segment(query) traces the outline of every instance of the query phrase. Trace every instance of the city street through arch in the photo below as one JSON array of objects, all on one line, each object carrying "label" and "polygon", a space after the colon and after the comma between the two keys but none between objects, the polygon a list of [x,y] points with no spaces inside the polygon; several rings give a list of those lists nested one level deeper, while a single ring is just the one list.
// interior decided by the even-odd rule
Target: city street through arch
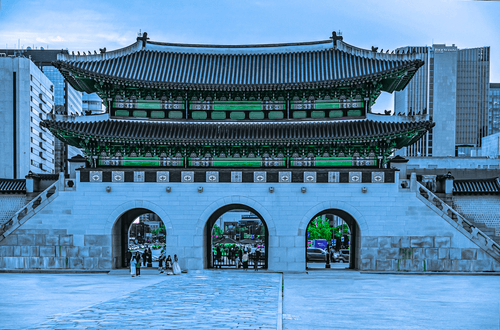
[{"label": "city street through arch", "polygon": [[360,237],[360,231],[359,226],[355,219],[348,213],[342,210],[336,209],[327,209],[313,216],[308,224],[305,237],[306,267],[307,270],[321,269],[358,269],[357,255],[359,255]]},{"label": "city street through arch", "polygon": [[[211,215],[206,223],[204,231],[205,260],[206,268],[247,269],[247,268],[254,269],[256,264],[258,269],[268,269],[268,249],[269,233],[267,225],[263,218],[257,211],[250,207],[242,204],[231,204],[222,207],[217,210]],[[243,261],[245,252],[248,256],[247,263]]]}]

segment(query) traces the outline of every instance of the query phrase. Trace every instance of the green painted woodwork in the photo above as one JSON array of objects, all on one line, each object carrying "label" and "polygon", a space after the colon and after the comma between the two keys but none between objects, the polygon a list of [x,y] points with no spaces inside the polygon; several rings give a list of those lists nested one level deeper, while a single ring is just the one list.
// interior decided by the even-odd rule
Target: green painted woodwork
[{"label": "green painted woodwork", "polygon": [[240,120],[245,119],[245,113],[243,112],[238,112],[232,111],[234,112],[230,112],[230,119]]},{"label": "green painted woodwork", "polygon": [[286,167],[286,158],[214,158],[196,159],[189,157],[188,160],[188,166],[191,167]]},{"label": "green painted woodwork", "polygon": [[284,113],[281,111],[270,111],[268,117],[272,120],[276,120],[283,119],[284,117]]},{"label": "green painted woodwork", "polygon": [[349,110],[347,113],[348,116],[351,117],[355,116],[357,117],[362,116],[362,111],[360,110]]},{"label": "green painted woodwork", "polygon": [[183,118],[183,112],[181,111],[169,111],[168,116],[168,118],[173,119],[179,119]]},{"label": "green painted woodwork", "polygon": [[325,111],[312,111],[311,114],[311,118],[324,118],[325,116]]},{"label": "green painted woodwork", "polygon": [[123,116],[128,117],[129,115],[129,111],[127,110],[116,110],[115,112],[115,116]]},{"label": "green painted woodwork", "polygon": [[295,119],[299,119],[308,117],[307,116],[307,112],[305,111],[294,111],[292,117]]},{"label": "green painted woodwork", "polygon": [[259,111],[261,112],[259,112],[253,111],[249,113],[249,119],[256,119],[254,120],[264,119],[264,112]]},{"label": "green painted woodwork", "polygon": [[192,119],[203,120],[203,119],[207,119],[207,112],[205,111],[193,111],[191,115],[192,117]]},{"label": "green painted woodwork", "polygon": [[165,118],[165,112],[163,111],[152,111],[151,114],[151,118]]},{"label": "green painted woodwork", "polygon": [[147,117],[147,112],[142,110],[134,110],[133,113],[133,117]]},{"label": "green painted woodwork", "polygon": [[219,120],[226,119],[226,113],[222,111],[215,111],[211,113],[211,119],[215,119]]},{"label": "green painted woodwork", "polygon": [[99,157],[98,165],[103,166],[135,166],[158,167],[180,167],[184,166],[184,160],[181,158],[170,159],[157,157]]},{"label": "green painted woodwork", "polygon": [[329,117],[332,118],[338,118],[343,117],[343,111],[339,110],[333,110],[329,112]]}]

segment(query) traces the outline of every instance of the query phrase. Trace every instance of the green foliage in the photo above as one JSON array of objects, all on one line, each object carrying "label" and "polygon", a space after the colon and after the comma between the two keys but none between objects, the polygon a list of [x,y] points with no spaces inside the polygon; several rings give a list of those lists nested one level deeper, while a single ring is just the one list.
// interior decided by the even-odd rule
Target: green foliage
[{"label": "green foliage", "polygon": [[327,219],[323,220],[321,216],[316,218],[311,221],[307,228],[307,230],[310,234],[309,235],[309,239],[325,239],[330,240],[332,236],[332,233],[333,229],[330,225]]},{"label": "green foliage", "polygon": [[223,230],[216,224],[215,224],[212,230],[212,236],[219,236],[223,234]]},{"label": "green foliage", "polygon": [[152,232],[153,236],[157,236],[161,234],[166,235],[166,229],[164,225],[165,224],[161,224],[158,229],[153,230]]},{"label": "green foliage", "polygon": [[260,231],[260,237],[265,237],[265,227],[263,224]]},{"label": "green foliage", "polygon": [[349,229],[348,225],[347,224],[343,224],[343,225],[335,227],[334,230],[334,234],[336,238],[339,238],[343,236],[343,235],[348,233]]}]

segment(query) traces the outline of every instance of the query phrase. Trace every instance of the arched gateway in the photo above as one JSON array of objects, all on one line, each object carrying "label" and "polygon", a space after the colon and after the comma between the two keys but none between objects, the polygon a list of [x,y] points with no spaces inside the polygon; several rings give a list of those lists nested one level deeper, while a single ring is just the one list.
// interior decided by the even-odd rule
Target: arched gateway
[{"label": "arched gateway", "polygon": [[[148,209],[157,214],[166,224],[169,250],[183,256],[181,265],[192,270],[211,266],[207,239],[212,226],[220,215],[231,208],[250,211],[264,223],[266,266],[272,270],[304,270],[304,243],[306,227],[314,216],[326,210],[337,213],[350,221],[357,238],[355,250],[359,249],[358,238],[373,240],[381,232],[366,232],[367,224],[362,214],[368,212],[371,221],[379,216],[367,209],[356,211],[357,205],[374,205],[390,191],[396,193],[399,185],[397,171],[386,168],[387,158],[396,149],[412,144],[428,132],[434,124],[428,120],[395,122],[392,117],[372,115],[371,107],[382,91],[390,93],[403,89],[423,63],[412,54],[391,54],[365,50],[349,45],[334,33],[329,40],[287,44],[230,46],[194,45],[154,42],[144,33],[135,43],[123,49],[94,55],[78,55],[60,54],[55,65],[76,90],[100,94],[107,108],[105,115],[96,116],[96,121],[79,121],[45,120],[42,124],[61,140],[84,150],[89,166],[79,170],[74,191],[99,198],[103,208],[114,208],[105,225],[105,230],[95,229],[100,235],[111,235],[114,247],[123,239],[123,228],[136,214]],[[112,258],[115,267],[121,264],[119,249],[114,249]],[[132,196],[143,201],[126,207],[120,206]],[[354,255],[352,267],[360,267],[359,257]],[[87,242],[99,242],[94,237]]]}]

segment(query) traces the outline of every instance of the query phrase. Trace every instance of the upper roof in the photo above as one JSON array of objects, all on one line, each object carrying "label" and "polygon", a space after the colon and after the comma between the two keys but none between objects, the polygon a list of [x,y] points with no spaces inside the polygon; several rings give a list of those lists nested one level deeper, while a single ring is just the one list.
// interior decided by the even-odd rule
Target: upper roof
[{"label": "upper roof", "polygon": [[335,87],[341,82],[367,82],[375,80],[383,84],[382,90],[389,92],[403,89],[417,70],[424,63],[410,54],[392,54],[366,50],[354,47],[336,39],[311,42],[261,45],[212,45],[165,43],[149,41],[146,34],[130,46],[115,51],[92,55],[78,55],[60,54],[55,64],[75,88],[89,93],[96,91],[95,81],[112,83],[120,85],[153,88],[176,89],[228,90],[275,89],[282,90],[309,87]]}]

